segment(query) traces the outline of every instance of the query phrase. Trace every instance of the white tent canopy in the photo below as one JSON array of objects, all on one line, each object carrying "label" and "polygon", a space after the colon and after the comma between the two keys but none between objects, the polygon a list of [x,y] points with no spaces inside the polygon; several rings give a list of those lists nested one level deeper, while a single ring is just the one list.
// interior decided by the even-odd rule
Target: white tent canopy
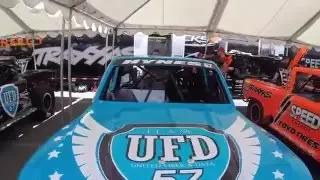
[{"label": "white tent canopy", "polygon": [[[100,19],[114,27],[118,27],[118,30],[136,33],[140,31],[145,32],[151,32],[183,34],[189,34],[200,31],[215,32],[219,32],[253,37],[257,37],[288,41],[293,42],[304,43],[320,46],[320,21],[318,21],[319,16],[320,4],[320,0],[217,0],[126,0],[88,0],[74,8],[85,12],[95,17],[99,13]],[[69,0],[61,1],[60,2],[67,4]]]},{"label": "white tent canopy", "polygon": [[[1,21],[3,25],[0,29],[0,37],[16,35],[28,33],[35,33],[36,35],[41,37],[49,35],[49,36],[53,37],[57,36],[62,28],[62,16],[67,22],[69,15],[69,9],[49,1],[17,0],[0,0],[0,13]],[[78,14],[77,12],[73,12],[72,22],[73,34],[77,36],[82,36],[84,33],[90,36],[94,36],[97,33],[104,34],[105,30],[104,26],[100,23],[82,15]],[[66,29],[68,28],[66,22]]]},{"label": "white tent canopy", "polygon": [[[203,32],[211,33],[216,32],[227,34],[239,35],[247,37],[262,38],[309,44],[311,45],[320,46],[320,21],[318,21],[320,10],[320,0],[210,0],[109,0],[0,0],[0,4],[5,7],[10,8],[31,28],[37,31],[55,30],[60,29],[58,20],[54,25],[41,26],[34,18],[30,18],[21,12],[18,5],[22,1],[32,9],[42,3],[45,11],[50,14],[55,14],[59,10],[64,17],[68,17],[68,9],[71,8],[76,21],[79,24],[87,23],[89,27],[93,26],[101,32],[107,26],[117,29],[120,33],[124,31],[134,33],[138,32],[151,33],[155,32],[162,33],[189,34],[199,34]],[[18,31],[16,26],[9,23],[14,32]],[[49,21],[44,19],[38,22],[44,22]]]}]

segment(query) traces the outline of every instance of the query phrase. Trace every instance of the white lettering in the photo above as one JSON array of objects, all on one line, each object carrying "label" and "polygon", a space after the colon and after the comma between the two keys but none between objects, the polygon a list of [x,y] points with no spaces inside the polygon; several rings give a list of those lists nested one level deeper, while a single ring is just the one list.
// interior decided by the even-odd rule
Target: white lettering
[{"label": "white lettering", "polygon": [[205,44],[207,41],[207,37],[205,36],[199,36],[185,35],[186,44],[194,44],[195,42],[199,44]]},{"label": "white lettering", "polygon": [[173,62],[173,60],[159,60],[155,63],[158,64],[172,64]]},{"label": "white lettering", "polygon": [[196,62],[188,61],[187,64],[193,66],[200,66],[203,65],[199,62]]},{"label": "white lettering", "polygon": [[320,68],[320,59],[305,58],[302,58],[302,61],[305,61],[305,66],[312,68]]},{"label": "white lettering", "polygon": [[200,67],[203,66],[207,68],[213,68],[213,65],[208,63],[204,63],[192,61],[182,61],[176,60],[178,61],[172,60],[142,60],[137,59],[133,60],[125,60],[121,63],[124,64],[140,64],[138,63],[145,64],[159,64],[172,65],[170,64],[179,65],[184,65],[186,64],[192,66],[196,66]]},{"label": "white lettering", "polygon": [[3,93],[4,97],[4,102],[7,104],[11,103],[17,100],[17,93],[16,95],[15,91],[10,91]]},{"label": "white lettering", "polygon": [[138,64],[140,61],[141,60],[126,60],[121,64]]},{"label": "white lettering", "polygon": [[186,64],[186,61],[174,61],[174,63],[172,64],[182,65]]},{"label": "white lettering", "polygon": [[164,156],[162,159],[164,161],[180,161],[180,158],[176,156],[175,155],[175,149],[177,149],[180,147],[177,145],[173,145],[173,140],[177,140],[178,143],[182,143],[185,142],[184,137],[182,136],[160,136],[160,140],[161,139],[163,140],[163,144]]},{"label": "white lettering", "polygon": [[150,64],[155,62],[157,60],[142,60],[143,64]]},{"label": "white lettering", "polygon": [[[177,136],[152,136],[132,135],[127,136],[129,140],[128,153],[128,158],[133,161],[142,162],[148,161],[158,157],[161,161],[166,162],[178,162],[182,160],[182,157],[178,156],[177,150],[182,150],[179,147],[181,143],[188,143],[190,142],[191,152],[193,152],[193,156],[191,153],[188,157],[192,156],[192,160],[197,161],[202,161],[209,160],[215,158],[218,154],[218,150],[215,142],[210,138],[206,136],[199,135]],[[160,140],[162,145],[163,145],[162,152],[156,152],[156,140]],[[145,148],[144,149],[144,155],[141,155],[140,150],[141,148]],[[143,147],[139,147],[142,145],[141,141],[145,142]],[[186,141],[188,138],[190,141]]]},{"label": "white lettering", "polygon": [[203,169],[184,169],[180,170],[156,170],[154,174],[153,180],[175,180],[177,179],[173,176],[180,175],[184,175],[191,174],[191,177],[189,177],[189,180],[199,180],[203,173]]},{"label": "white lettering", "polygon": [[[193,135],[189,136],[185,136],[189,139],[190,139],[193,149],[194,155],[192,158],[193,160],[198,161],[208,160],[213,158],[217,156],[218,152],[217,147],[214,141],[210,138],[205,136],[197,135]],[[204,152],[204,148],[201,147],[200,141],[204,142],[206,146],[207,152]]]},{"label": "white lettering", "polygon": [[304,124],[313,129],[319,129],[320,127],[320,116],[316,115],[316,114],[309,111],[305,109],[303,109],[295,105],[292,105],[291,107],[291,111],[290,116],[296,120],[297,120]]},{"label": "white lettering", "polygon": [[[106,60],[109,61],[111,60],[112,52],[112,47],[109,47],[100,49],[98,48],[102,46],[89,46],[88,48],[83,51],[79,51],[74,49],[72,49],[72,55],[71,64],[73,65],[77,65],[80,61],[85,60],[83,64],[91,65],[98,61],[98,64],[103,65],[105,64]],[[48,62],[51,62],[56,64],[60,64],[60,60],[61,48],[59,47],[48,47],[44,48],[41,48],[35,49],[33,53],[36,57],[36,61],[38,66],[43,65],[47,66]],[[121,49],[119,47],[114,49],[114,57],[121,56],[133,55],[133,46],[132,46]],[[68,50],[63,51],[63,56],[64,60],[68,60]],[[106,56],[107,58],[104,57]]]},{"label": "white lettering", "polygon": [[204,67],[207,68],[213,68],[213,65],[209,63],[203,63]]},{"label": "white lettering", "polygon": [[142,162],[148,161],[152,159],[154,155],[154,149],[155,139],[158,137],[156,136],[145,136],[144,138],[146,139],[145,146],[144,156],[141,157],[137,154],[139,154],[139,148],[140,140],[142,139],[142,135],[128,135],[129,141],[130,142],[129,145],[128,158],[133,161]]}]

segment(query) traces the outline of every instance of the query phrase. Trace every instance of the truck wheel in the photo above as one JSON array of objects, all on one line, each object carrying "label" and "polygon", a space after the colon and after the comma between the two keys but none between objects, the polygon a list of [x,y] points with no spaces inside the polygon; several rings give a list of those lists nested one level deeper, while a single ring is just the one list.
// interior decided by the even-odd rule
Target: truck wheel
[{"label": "truck wheel", "polygon": [[250,99],[247,109],[247,117],[253,122],[259,125],[262,125],[262,123],[264,115],[264,110],[262,105],[259,101],[252,99]]},{"label": "truck wheel", "polygon": [[43,121],[54,114],[55,104],[55,98],[53,90],[50,86],[49,84],[38,84],[31,92],[31,99],[33,106],[34,106],[38,109],[37,110],[34,114],[34,118],[32,118],[39,121]]}]

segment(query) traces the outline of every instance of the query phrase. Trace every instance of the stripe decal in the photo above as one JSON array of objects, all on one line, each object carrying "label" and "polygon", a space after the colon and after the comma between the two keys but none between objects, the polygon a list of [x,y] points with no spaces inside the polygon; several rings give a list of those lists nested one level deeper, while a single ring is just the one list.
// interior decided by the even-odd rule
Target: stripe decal
[{"label": "stripe decal", "polygon": [[280,106],[280,110],[273,122],[274,123],[278,122],[282,116],[284,114],[291,104],[291,100],[293,96],[292,94],[287,96],[286,96],[282,102],[281,102]]}]

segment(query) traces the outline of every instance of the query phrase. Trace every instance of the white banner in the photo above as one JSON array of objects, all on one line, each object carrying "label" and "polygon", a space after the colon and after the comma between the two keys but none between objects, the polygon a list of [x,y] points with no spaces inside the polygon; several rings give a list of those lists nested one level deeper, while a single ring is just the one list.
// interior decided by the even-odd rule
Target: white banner
[{"label": "white banner", "polygon": [[184,57],[185,51],[185,36],[177,36],[173,34],[172,35],[172,57]]},{"label": "white banner", "polygon": [[138,33],[134,35],[134,56],[148,56],[148,35],[146,35],[140,32],[138,32]]}]

